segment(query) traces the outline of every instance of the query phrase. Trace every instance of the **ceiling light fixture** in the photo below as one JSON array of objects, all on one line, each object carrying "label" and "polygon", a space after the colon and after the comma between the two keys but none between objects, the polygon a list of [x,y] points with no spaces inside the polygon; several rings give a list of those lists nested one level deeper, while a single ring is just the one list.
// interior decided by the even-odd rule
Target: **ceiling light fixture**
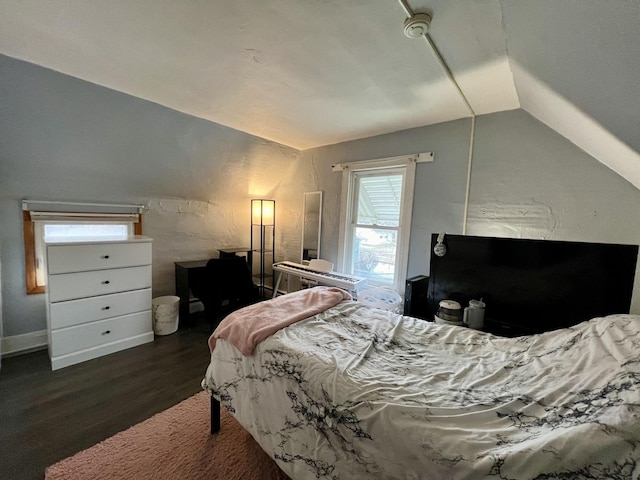
[{"label": "ceiling light fixture", "polygon": [[428,33],[432,18],[430,14],[426,13],[418,13],[406,19],[404,23],[404,33],[407,37],[412,38],[418,38],[424,36]]}]

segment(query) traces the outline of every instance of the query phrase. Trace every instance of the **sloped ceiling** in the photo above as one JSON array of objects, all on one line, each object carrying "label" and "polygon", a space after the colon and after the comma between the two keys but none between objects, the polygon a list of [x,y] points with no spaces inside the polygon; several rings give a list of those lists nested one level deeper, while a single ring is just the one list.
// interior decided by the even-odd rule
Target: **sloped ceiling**
[{"label": "sloped ceiling", "polygon": [[[0,53],[21,59],[295,148],[305,149],[469,116],[469,111],[423,39],[408,39],[403,35],[404,8],[394,0],[213,0],[197,2],[144,0],[129,1],[67,0],[1,0],[0,5]],[[433,17],[430,35],[477,115],[522,107],[640,188],[640,0],[410,0],[405,3],[415,12],[431,11]]]},{"label": "sloped ceiling", "polygon": [[510,64],[521,107],[542,121],[625,178],[640,189],[640,0],[503,0],[502,5]]}]

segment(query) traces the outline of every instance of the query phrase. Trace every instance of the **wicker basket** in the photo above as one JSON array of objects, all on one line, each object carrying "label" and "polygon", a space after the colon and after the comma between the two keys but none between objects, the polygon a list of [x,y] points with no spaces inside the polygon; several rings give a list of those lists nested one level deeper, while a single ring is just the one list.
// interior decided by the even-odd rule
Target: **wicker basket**
[{"label": "wicker basket", "polygon": [[153,328],[155,335],[168,335],[173,333],[178,329],[179,317],[179,310],[180,298],[176,296],[163,296],[152,299]]},{"label": "wicker basket", "polygon": [[402,297],[393,289],[382,287],[373,287],[359,291],[357,297],[358,301],[369,307],[390,311],[396,313],[402,313]]}]

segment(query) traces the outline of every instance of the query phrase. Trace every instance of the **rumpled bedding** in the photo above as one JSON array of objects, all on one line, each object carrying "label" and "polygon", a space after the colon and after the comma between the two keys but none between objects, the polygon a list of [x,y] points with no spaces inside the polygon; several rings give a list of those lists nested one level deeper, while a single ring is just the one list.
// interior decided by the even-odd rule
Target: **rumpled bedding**
[{"label": "rumpled bedding", "polygon": [[547,479],[640,478],[640,316],[620,315],[594,319],[569,328],[527,337],[504,338],[466,328],[437,324],[370,308],[353,301],[347,301],[280,330],[258,344],[252,356],[244,356],[227,341],[219,339],[202,385],[228,409],[292,479]]}]

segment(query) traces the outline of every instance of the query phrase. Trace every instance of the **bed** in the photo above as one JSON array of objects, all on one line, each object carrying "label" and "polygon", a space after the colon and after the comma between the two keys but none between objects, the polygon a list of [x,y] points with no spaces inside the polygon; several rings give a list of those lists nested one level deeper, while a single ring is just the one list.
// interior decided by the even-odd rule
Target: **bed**
[{"label": "bed", "polygon": [[[555,478],[640,478],[640,316],[614,315],[583,322],[572,327],[536,335],[507,338],[461,327],[442,325],[371,308],[349,299],[281,329],[256,344],[253,353],[245,354],[229,340],[217,338],[203,386],[233,414],[292,479],[395,479],[494,478],[498,479]],[[279,299],[270,300],[269,308],[277,312]]]},{"label": "bed", "polygon": [[290,294],[240,310],[225,319],[210,340],[212,355],[202,386],[212,395],[212,433],[219,428],[219,405],[231,412],[291,479],[605,479],[640,478],[640,316],[629,314],[638,250],[638,246],[529,241],[455,236],[446,236],[447,256],[431,259],[428,299],[432,310],[443,296],[464,301],[482,295],[487,301],[487,332],[446,325],[367,307],[336,288],[320,287]]}]

